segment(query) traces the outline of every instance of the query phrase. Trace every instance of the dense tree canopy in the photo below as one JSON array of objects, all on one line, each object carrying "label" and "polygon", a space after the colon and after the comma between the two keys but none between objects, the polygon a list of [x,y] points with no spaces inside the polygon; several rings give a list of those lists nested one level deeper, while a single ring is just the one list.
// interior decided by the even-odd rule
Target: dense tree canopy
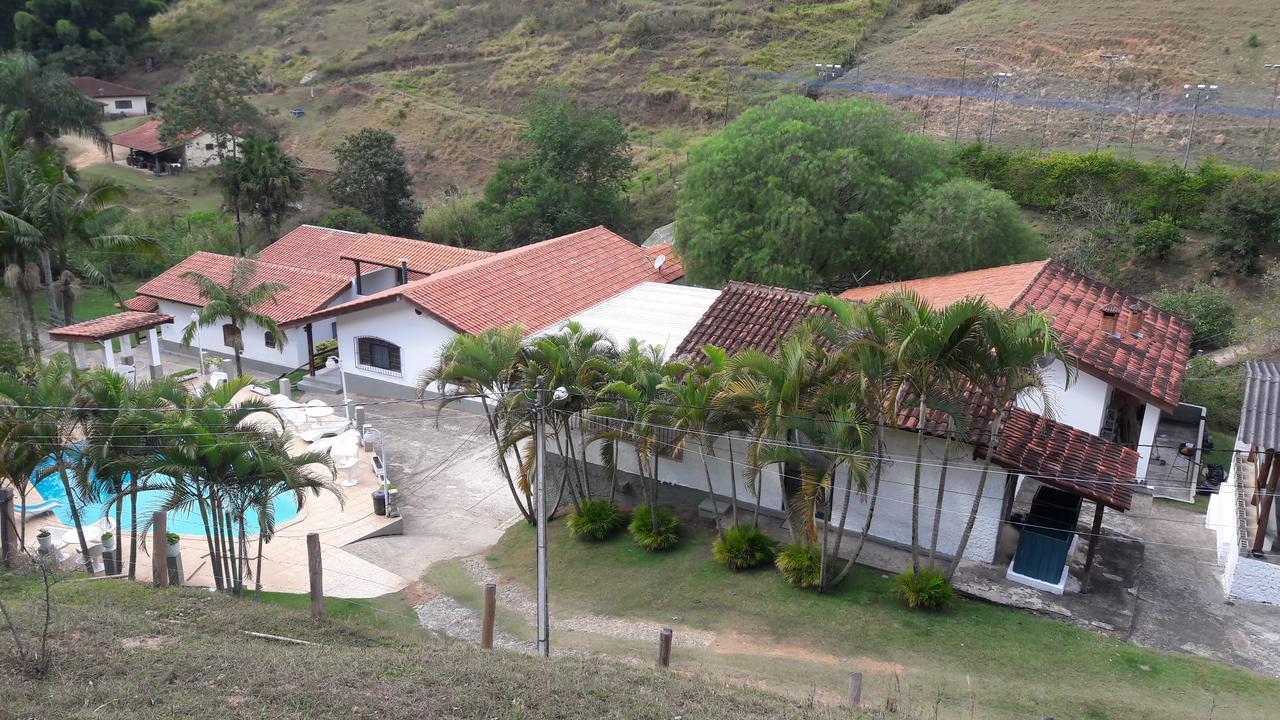
[{"label": "dense tree canopy", "polygon": [[936,275],[1044,258],[1044,249],[1036,232],[1022,221],[1017,204],[1005,193],[973,179],[959,178],[932,187],[918,205],[900,218],[893,231],[892,240],[901,266],[910,267],[920,276]]},{"label": "dense tree canopy", "polygon": [[12,17],[11,24],[6,22],[0,41],[5,48],[13,47],[30,52],[44,62],[60,65],[69,73],[79,75],[109,75],[123,68],[130,52],[145,35],[149,19],[167,8],[165,0],[28,0],[21,2],[3,2],[7,17]]},{"label": "dense tree canopy", "polygon": [[197,58],[186,66],[187,81],[165,89],[161,96],[164,112],[163,122],[160,128],[160,136],[167,140],[199,130],[207,131],[218,139],[220,149],[231,147],[230,139],[254,134],[264,126],[262,115],[248,100],[248,96],[261,92],[264,86],[256,67],[233,54],[207,54]]},{"label": "dense tree canopy", "polygon": [[[305,180],[298,159],[282,152],[275,141],[251,138],[242,141],[238,156],[225,159],[217,168],[217,177],[226,207],[234,211],[238,231],[242,233],[241,216],[246,213],[256,217],[260,229],[270,236],[278,229],[284,215],[297,205],[302,198]],[[241,236],[241,255],[244,250]]]},{"label": "dense tree canopy", "polygon": [[[944,272],[1006,262],[1004,251],[985,246],[988,241],[1011,242],[1021,250],[1033,240],[1004,199],[981,186],[952,186],[931,197],[932,188],[948,181],[946,154],[937,142],[905,132],[896,113],[870,101],[815,102],[798,97],[786,97],[762,108],[751,109],[695,150],[677,208],[677,239],[691,282],[713,286],[735,279],[823,290],[843,290],[863,277],[875,281],[916,276],[926,271],[918,258],[904,258],[893,240],[893,228],[914,209],[914,228],[945,222],[980,228],[963,241],[983,248],[980,260],[963,255],[964,263],[932,266],[929,271]],[[948,197],[965,199],[964,211],[941,209]]]},{"label": "dense tree canopy", "polygon": [[80,94],[71,84],[65,73],[38,62],[34,56],[24,52],[10,52],[0,57],[0,113],[23,112],[18,128],[21,140],[32,139],[44,147],[61,134],[74,134],[87,137],[106,145],[107,137],[101,126],[103,115],[101,107],[98,103]]},{"label": "dense tree canopy", "polygon": [[348,136],[332,152],[338,164],[335,176],[330,185],[331,194],[338,203],[358,209],[377,226],[394,235],[415,236],[423,208],[414,200],[412,177],[407,168],[403,151],[398,147],[394,136],[387,131],[365,128],[359,132]]},{"label": "dense tree canopy", "polygon": [[495,223],[487,243],[495,249],[503,249],[562,235],[599,224],[619,229],[629,217],[624,190],[634,171],[627,134],[616,111],[546,96],[534,101],[528,112],[528,126],[521,138],[530,148],[516,160],[501,163],[485,190],[485,211]]}]

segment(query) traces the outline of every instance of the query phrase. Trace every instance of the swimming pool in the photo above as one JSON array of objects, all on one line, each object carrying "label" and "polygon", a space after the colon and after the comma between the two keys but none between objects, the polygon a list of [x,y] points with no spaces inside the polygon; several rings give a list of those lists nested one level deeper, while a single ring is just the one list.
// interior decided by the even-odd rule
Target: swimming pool
[{"label": "swimming pool", "polygon": [[[44,499],[58,501],[59,505],[53,513],[63,525],[71,527],[73,523],[60,478],[56,474],[36,483],[35,487]],[[167,515],[167,530],[181,535],[204,535],[205,530],[197,507],[188,512],[170,511]],[[164,491],[144,491],[138,494],[138,515],[140,522],[145,522],[152,512],[160,509],[164,499]],[[279,497],[274,501],[275,521],[277,527],[294,518],[299,511],[292,495]],[[76,502],[83,526],[95,523],[106,514],[105,503],[93,503],[87,504]],[[245,518],[245,532],[249,535],[256,535],[258,531],[257,517],[253,515]],[[130,514],[132,509],[127,498],[124,503],[122,522],[124,531],[131,528]],[[115,516],[114,505],[109,512],[113,521]]]}]

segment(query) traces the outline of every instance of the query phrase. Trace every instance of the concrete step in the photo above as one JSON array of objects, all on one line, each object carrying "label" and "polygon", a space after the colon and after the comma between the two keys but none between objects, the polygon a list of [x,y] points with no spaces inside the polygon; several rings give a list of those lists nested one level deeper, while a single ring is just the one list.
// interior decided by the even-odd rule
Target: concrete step
[{"label": "concrete step", "polygon": [[322,393],[341,394],[341,385],[340,380],[336,373],[320,373],[314,376],[306,376],[296,384],[299,389],[309,393],[324,394]]}]

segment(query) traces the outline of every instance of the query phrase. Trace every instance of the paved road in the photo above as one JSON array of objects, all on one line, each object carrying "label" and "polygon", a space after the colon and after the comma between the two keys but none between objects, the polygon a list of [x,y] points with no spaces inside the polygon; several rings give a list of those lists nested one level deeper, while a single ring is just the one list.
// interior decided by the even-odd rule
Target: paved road
[{"label": "paved road", "polygon": [[463,411],[446,410],[436,427],[434,406],[424,407],[417,403],[367,404],[367,422],[386,432],[388,474],[401,492],[404,520],[404,535],[371,539],[347,546],[348,551],[412,581],[420,579],[427,566],[441,560],[478,554],[496,542],[509,526],[520,519],[504,479],[494,464],[494,453],[483,418]]}]

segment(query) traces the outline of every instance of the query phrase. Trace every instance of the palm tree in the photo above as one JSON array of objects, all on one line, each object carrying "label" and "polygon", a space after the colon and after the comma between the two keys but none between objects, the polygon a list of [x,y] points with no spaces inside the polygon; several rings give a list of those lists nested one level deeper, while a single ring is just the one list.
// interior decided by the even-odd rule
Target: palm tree
[{"label": "palm tree", "polygon": [[1008,309],[989,312],[984,320],[983,334],[990,349],[979,357],[974,376],[976,383],[987,390],[995,412],[986,444],[979,436],[978,443],[985,444],[985,460],[968,518],[953,559],[946,573],[948,581],[953,577],[961,562],[975,523],[993,459],[999,452],[1003,437],[1001,433],[1006,417],[1018,398],[1031,395],[1046,417],[1053,417],[1052,403],[1043,369],[1056,361],[1069,368],[1066,357],[1053,330],[1051,320],[1038,311],[1015,312]]},{"label": "palm tree", "polygon": [[[709,458],[715,456],[715,441],[710,435],[714,429],[719,430],[728,427],[727,417],[733,414],[724,412],[714,403],[721,392],[725,377],[726,353],[715,345],[705,345],[702,349],[708,363],[691,366],[672,364],[674,375],[662,384],[673,404],[672,419],[674,428],[679,431],[675,445],[675,450],[683,450],[692,438],[697,444],[703,468],[717,534],[722,536],[722,528],[710,471]],[[730,486],[733,518],[736,525],[737,511],[736,479],[730,461]]]},{"label": "palm tree", "polygon": [[419,377],[417,396],[422,400],[434,387],[439,393],[437,425],[440,411],[451,404],[467,398],[479,400],[484,413],[491,437],[498,449],[497,458],[499,468],[507,482],[514,501],[528,523],[535,524],[530,487],[522,473],[517,481],[516,476],[523,463],[518,444],[511,447],[518,472],[512,472],[500,433],[499,409],[516,385],[524,332],[523,328],[515,325],[490,329],[475,335],[457,335],[442,349],[439,363]]},{"label": "palm tree", "polygon": [[[240,507],[242,513],[253,512],[258,526],[254,595],[257,600],[261,594],[263,546],[273,540],[276,524],[274,503],[279,497],[291,495],[299,510],[303,508],[308,494],[317,496],[323,491],[332,492],[342,503],[343,495],[335,484],[336,471],[332,457],[325,453],[308,451],[294,455],[288,453],[288,437],[282,435],[265,438],[256,444],[254,455],[257,465],[252,484],[245,488]],[[241,532],[243,537],[244,522],[241,514]]]},{"label": "palm tree", "polygon": [[50,458],[61,481],[86,568],[91,576],[94,571],[80,517],[75,489],[68,471],[78,466],[79,449],[72,443],[78,419],[64,409],[73,406],[79,378],[70,357],[64,353],[58,353],[36,372],[32,382],[10,374],[0,374],[0,403],[8,404],[6,424],[11,423],[8,441],[25,443],[42,459]]},{"label": "palm tree", "polygon": [[48,147],[57,136],[68,134],[79,135],[93,140],[105,148],[110,141],[102,127],[103,113],[99,104],[83,95],[72,86],[66,74],[51,66],[42,66],[32,55],[19,51],[12,51],[0,57],[0,111],[24,110],[24,117],[18,128],[20,141],[33,140],[40,146]]},{"label": "palm tree", "polygon": [[280,283],[267,281],[255,284],[256,264],[252,260],[237,257],[232,266],[230,276],[225,286],[198,272],[184,272],[181,277],[195,284],[205,304],[200,310],[196,321],[188,323],[184,328],[182,342],[184,346],[189,346],[200,327],[213,326],[225,319],[234,329],[232,340],[237,376],[243,376],[242,360],[243,342],[242,335],[244,328],[252,324],[272,334],[276,339],[276,347],[282,352],[286,337],[275,320],[257,309],[269,303],[274,303],[278,294],[288,291],[288,287]]},{"label": "palm tree", "polygon": [[223,160],[218,167],[217,178],[222,190],[224,205],[234,213],[240,254],[245,255],[243,232],[242,211],[258,215],[260,228],[269,233],[278,227],[284,214],[294,207],[302,197],[305,181],[298,159],[282,152],[275,141],[247,137],[239,144],[240,154]]},{"label": "palm tree", "polygon": [[[872,304],[885,326],[898,385],[893,391],[897,403],[913,402],[918,432],[913,483],[911,550],[913,571],[918,572],[920,567],[919,511],[924,449],[928,427],[937,419],[929,413],[940,412],[951,436],[955,422],[965,419],[960,401],[974,363],[984,350],[983,339],[984,322],[991,306],[982,298],[966,298],[940,310],[933,309],[923,297],[909,289],[886,294]],[[940,481],[938,511],[945,486]]]},{"label": "palm tree", "polygon": [[43,479],[52,471],[52,467],[41,469],[44,457],[28,443],[23,441],[22,434],[25,425],[11,413],[0,415],[0,474],[15,490],[22,505],[19,524],[19,541],[21,546],[25,546],[26,504],[24,500],[31,486]]}]

